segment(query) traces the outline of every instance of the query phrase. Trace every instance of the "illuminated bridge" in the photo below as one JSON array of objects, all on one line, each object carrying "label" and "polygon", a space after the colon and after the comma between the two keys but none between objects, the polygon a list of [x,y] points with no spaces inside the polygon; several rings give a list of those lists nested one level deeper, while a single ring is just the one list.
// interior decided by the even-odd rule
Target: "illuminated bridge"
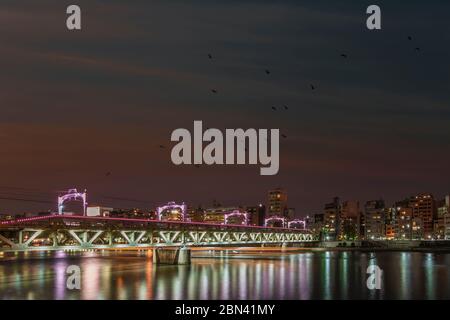
[{"label": "illuminated bridge", "polygon": [[279,244],[286,245],[296,243],[304,243],[316,241],[308,230],[298,229],[249,226],[243,225],[199,223],[142,219],[56,215],[49,216],[35,217],[0,222],[0,251],[65,250],[131,248],[173,247],[245,245]]}]

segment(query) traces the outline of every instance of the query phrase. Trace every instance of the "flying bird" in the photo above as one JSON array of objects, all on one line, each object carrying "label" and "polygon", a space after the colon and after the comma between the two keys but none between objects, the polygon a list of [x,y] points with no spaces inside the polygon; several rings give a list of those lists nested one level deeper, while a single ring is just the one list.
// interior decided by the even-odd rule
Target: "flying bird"
[{"label": "flying bird", "polygon": [[275,106],[270,107],[272,108],[272,110],[276,111],[277,110]]},{"label": "flying bird", "polygon": [[315,90],[315,86],[312,84],[310,84],[311,90]]},{"label": "flying bird", "polygon": [[410,40],[411,42],[412,38],[411,36],[410,36],[408,36],[408,40]]},{"label": "flying bird", "polygon": [[208,58],[210,59],[214,58],[212,56],[212,54],[208,54]]},{"label": "flying bird", "polygon": [[285,105],[284,104],[284,109],[287,110],[288,110],[288,107]]},{"label": "flying bird", "polygon": [[160,150],[161,149],[164,149],[166,147],[163,145],[159,145]]},{"label": "flying bird", "polygon": [[287,138],[287,135],[284,134],[280,135],[284,138]]},{"label": "flying bird", "polygon": [[215,94],[217,94],[217,90],[215,89],[211,89],[211,92]]},{"label": "flying bird", "polygon": [[265,72],[268,76],[270,74],[270,70],[266,69]]},{"label": "flying bird", "polygon": [[415,50],[416,52],[420,52],[420,48],[418,47],[416,47]]},{"label": "flying bird", "polygon": [[346,58],[348,57],[347,54],[341,54],[341,57]]}]

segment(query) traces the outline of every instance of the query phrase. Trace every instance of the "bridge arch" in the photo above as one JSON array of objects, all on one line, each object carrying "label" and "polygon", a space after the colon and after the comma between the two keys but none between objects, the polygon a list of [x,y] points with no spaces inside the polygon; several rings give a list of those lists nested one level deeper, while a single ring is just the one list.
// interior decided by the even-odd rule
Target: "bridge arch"
[{"label": "bridge arch", "polygon": [[289,229],[290,228],[293,228],[293,225],[302,225],[302,228],[303,230],[306,229],[306,224],[305,220],[298,219],[294,219],[296,220],[289,221],[287,225]]},{"label": "bridge arch", "polygon": [[187,206],[184,202],[181,204],[177,204],[174,202],[170,202],[166,205],[164,205],[157,208],[157,210],[158,220],[163,221],[167,220],[172,221],[185,221],[185,219],[187,212]]},{"label": "bridge arch", "polygon": [[265,219],[265,227],[268,227],[272,222],[272,224],[277,223],[281,223],[281,227],[283,227],[283,229],[286,225],[286,218],[278,216],[272,216]]},{"label": "bridge arch", "polygon": [[78,192],[76,188],[72,189],[69,189],[65,194],[58,196],[58,214],[61,215],[63,214],[64,205],[66,202],[73,201],[82,201],[83,205],[83,216],[86,216],[87,202],[87,191],[82,192]]},{"label": "bridge arch", "polygon": [[240,217],[244,219],[242,221],[240,224],[244,225],[248,225],[248,213],[246,212],[242,212],[238,210],[234,210],[233,212],[227,213],[224,214],[224,223],[226,224],[230,224],[230,218]]}]

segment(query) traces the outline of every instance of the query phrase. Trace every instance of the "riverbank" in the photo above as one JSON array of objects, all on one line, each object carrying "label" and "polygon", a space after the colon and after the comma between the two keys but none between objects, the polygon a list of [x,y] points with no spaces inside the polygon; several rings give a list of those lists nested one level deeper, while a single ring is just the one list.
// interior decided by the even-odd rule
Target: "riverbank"
[{"label": "riverbank", "polygon": [[[411,252],[434,253],[450,253],[450,244],[445,246],[440,245],[430,246],[406,246],[402,245],[380,246],[344,246],[340,245],[336,246],[332,246],[328,245],[301,247],[296,247],[270,246],[253,246],[237,247],[233,246],[201,247],[190,247],[193,257],[209,257],[213,251],[218,256],[222,253],[239,255],[240,254],[292,254],[306,252]],[[154,247],[128,247],[126,248],[113,248],[95,249],[93,248],[80,250],[48,251],[42,251],[48,254],[52,252],[65,252],[70,253],[83,252],[87,253],[104,252],[115,252],[117,253],[138,252],[152,259]],[[12,252],[0,252],[0,261],[5,261],[7,257],[10,257],[16,253]]]}]

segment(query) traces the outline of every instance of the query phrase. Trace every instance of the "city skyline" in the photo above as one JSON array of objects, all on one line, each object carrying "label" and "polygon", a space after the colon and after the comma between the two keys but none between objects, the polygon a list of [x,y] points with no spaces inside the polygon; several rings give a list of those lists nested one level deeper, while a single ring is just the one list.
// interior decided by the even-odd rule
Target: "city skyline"
[{"label": "city skyline", "polygon": [[[332,198],[332,202],[323,202],[322,210],[316,212],[302,213],[291,206],[289,202],[288,191],[279,187],[267,191],[265,199],[262,199],[256,203],[224,203],[217,199],[214,199],[211,204],[195,204],[184,201],[174,201],[171,199],[167,204],[160,202],[154,206],[110,206],[106,203],[97,201],[91,202],[86,189],[78,191],[75,187],[58,193],[56,210],[51,208],[37,212],[22,212],[18,213],[8,212],[0,212],[3,215],[20,215],[24,214],[33,215],[46,212],[62,215],[65,210],[65,201],[82,201],[81,211],[79,207],[69,214],[77,214],[86,215],[86,209],[93,208],[108,208],[108,211],[123,212],[133,212],[141,214],[155,213],[163,206],[170,206],[170,204],[181,203],[189,210],[203,210],[203,214],[208,214],[208,210],[214,210],[214,208],[221,208],[224,212],[236,209],[241,209],[250,214],[249,208],[253,214],[259,215],[256,208],[262,207],[263,211],[262,215],[266,217],[276,216],[294,220],[298,218],[305,219],[313,218],[316,216],[326,214],[331,209],[334,216],[341,215],[345,219],[346,216],[358,215],[365,215],[367,212],[367,206],[374,206],[373,210],[377,211],[378,208],[395,210],[402,206],[409,207],[411,199],[417,199],[423,197],[431,199],[432,205],[434,209],[429,211],[430,219],[434,222],[439,207],[445,210],[439,214],[443,220],[445,214],[449,212],[450,193],[440,196],[435,196],[430,193],[418,193],[397,199],[391,204],[385,201],[383,197],[379,197],[376,199],[367,199],[361,200],[347,199],[336,196]],[[51,200],[24,199],[16,198],[9,198],[9,200],[16,201],[48,203],[52,203]],[[112,198],[118,200],[136,202],[145,202],[135,199]],[[429,229],[434,228],[430,224]],[[383,224],[387,223],[388,218]],[[253,220],[250,215],[249,219]]]},{"label": "city skyline", "polygon": [[[181,199],[166,198],[165,200],[157,201],[147,201],[142,199],[130,198],[123,198],[119,196],[103,196],[99,198],[89,192],[87,188],[79,188],[80,192],[84,191],[88,193],[87,206],[93,206],[112,207],[119,210],[137,209],[148,210],[154,210],[158,207],[172,201],[179,203],[185,203],[191,208],[205,208],[203,209],[218,207],[237,207],[256,206],[261,204],[265,206],[270,210],[270,193],[280,191],[286,195],[285,204],[285,208],[278,208],[274,215],[282,215],[282,210],[291,208],[295,209],[295,217],[304,217],[322,213],[330,200],[339,199],[345,202],[356,202],[362,206],[367,202],[380,200],[388,206],[395,207],[396,203],[409,199],[422,194],[430,194],[436,202],[449,196],[450,192],[445,193],[441,195],[436,195],[430,192],[417,192],[392,200],[391,202],[387,201],[385,197],[381,196],[368,199],[363,199],[347,198],[337,195],[324,200],[318,205],[319,209],[313,212],[306,212],[291,205],[290,201],[289,192],[286,188],[277,187],[269,189],[265,192],[265,196],[254,202],[248,201],[240,203],[232,202],[230,203],[221,201],[221,199],[213,199],[209,202],[195,203]],[[58,212],[58,207],[56,199],[62,194],[66,194],[72,190],[76,190],[76,188],[70,188],[67,190],[61,190],[54,193],[53,199],[50,197],[40,199],[32,194],[43,194],[44,192],[35,190],[27,194],[26,192],[31,190],[21,189],[26,193],[4,193],[12,196],[1,198],[5,201],[11,201],[23,203],[32,202],[40,203],[41,209],[33,211],[28,211],[20,210],[16,212],[9,212],[3,211],[0,207],[0,214],[14,214],[33,213],[49,211],[56,213]],[[108,199],[118,201],[122,201],[122,203],[150,203],[146,206],[141,205],[119,206],[111,205],[111,202],[98,200],[100,199]],[[55,204],[50,208],[47,204]],[[14,195],[19,196],[14,199]]]}]

